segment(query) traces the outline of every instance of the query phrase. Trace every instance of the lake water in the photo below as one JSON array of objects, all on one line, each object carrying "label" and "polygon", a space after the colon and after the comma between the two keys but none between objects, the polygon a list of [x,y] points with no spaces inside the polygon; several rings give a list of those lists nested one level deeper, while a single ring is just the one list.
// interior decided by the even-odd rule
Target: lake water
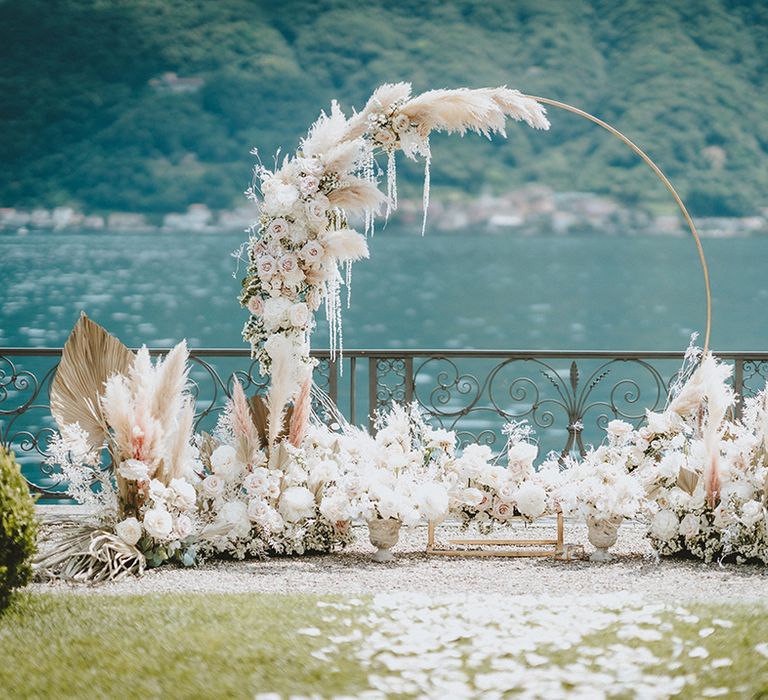
[{"label": "lake water", "polygon": [[[579,236],[567,237],[528,237],[517,235],[406,235],[394,230],[381,230],[370,242],[371,258],[354,266],[351,308],[344,315],[344,341],[347,348],[421,348],[659,350],[683,350],[692,330],[704,331],[705,314],[703,282],[693,242],[687,238]],[[237,247],[243,235],[83,233],[31,233],[25,236],[1,235],[0,346],[60,346],[82,309],[130,345],[168,346],[186,337],[192,347],[243,347],[239,332],[246,315],[235,300],[239,285],[231,252]],[[722,350],[756,350],[768,348],[768,274],[768,237],[704,240],[711,273],[713,296],[713,347]],[[314,338],[315,348],[327,345],[327,329],[321,316]]]},{"label": "lake water", "polygon": [[[601,350],[683,350],[692,331],[705,329],[704,287],[693,241],[687,239],[600,236],[544,237],[427,234],[424,238],[386,229],[370,240],[371,259],[354,265],[352,307],[344,313],[344,339],[346,348],[433,348]],[[186,337],[191,347],[244,347],[239,334],[246,315],[236,302],[239,285],[231,252],[239,246],[242,235],[210,235],[34,232],[25,236],[1,235],[0,346],[61,347],[82,309],[129,345],[169,346]],[[724,350],[763,350],[768,348],[768,275],[768,238],[744,238],[705,241],[713,288],[713,348]],[[51,485],[32,446],[23,447],[33,434],[42,438],[54,427],[49,412],[42,407],[27,413],[10,431],[26,475],[38,484]],[[567,436],[562,414],[557,425],[536,425],[542,451],[562,448]],[[463,417],[461,427],[476,434],[501,427],[498,416]],[[367,380],[359,375],[358,422],[367,420]],[[17,361],[17,365],[42,376],[54,359]],[[440,368],[436,364],[418,376],[418,386],[433,385]],[[320,318],[313,346],[326,348],[328,335],[324,320]],[[11,408],[27,396],[11,387],[0,399]],[[583,437],[598,442],[603,435],[592,415]],[[242,366],[240,359],[216,364],[222,376]],[[454,391],[447,408],[460,411],[467,396]],[[340,383],[340,406],[346,407],[349,376]],[[203,406],[213,388],[209,384],[199,397]],[[635,408],[642,415],[649,387]],[[498,380],[508,391],[512,377]],[[555,368],[567,378],[568,364]],[[541,367],[533,365],[530,376],[539,376]],[[676,362],[662,370],[670,377]],[[461,370],[474,372],[471,360]]]}]

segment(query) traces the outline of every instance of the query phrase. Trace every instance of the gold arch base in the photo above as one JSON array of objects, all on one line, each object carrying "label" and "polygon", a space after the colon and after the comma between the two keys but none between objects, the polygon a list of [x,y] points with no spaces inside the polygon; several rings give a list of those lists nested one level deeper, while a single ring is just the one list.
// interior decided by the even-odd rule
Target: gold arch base
[{"label": "gold arch base", "polygon": [[[564,542],[564,521],[562,513],[557,513],[556,533],[553,539],[526,540],[510,539],[452,539],[448,541],[448,547],[437,545],[435,538],[437,524],[429,522],[426,554],[452,556],[550,557],[559,560],[569,560],[583,557],[583,548],[579,545],[569,545]],[[561,109],[577,115],[599,126],[617,138],[626,145],[643,160],[673,197],[676,205],[682,214],[694,239],[703,275],[706,300],[706,325],[703,348],[704,353],[708,353],[711,334],[711,292],[708,266],[700,238],[692,218],[681,198],[667,177],[650,157],[630,139],[617,129],[594,115],[566,103],[548,98],[531,95],[527,96],[540,103]]]}]

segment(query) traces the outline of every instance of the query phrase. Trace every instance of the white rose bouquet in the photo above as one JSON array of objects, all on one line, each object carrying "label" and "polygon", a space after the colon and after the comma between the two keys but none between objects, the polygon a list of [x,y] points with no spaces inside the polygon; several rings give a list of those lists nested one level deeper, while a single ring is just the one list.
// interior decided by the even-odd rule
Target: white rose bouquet
[{"label": "white rose bouquet", "polygon": [[531,521],[549,512],[554,512],[553,495],[559,472],[556,464],[554,470],[549,466],[537,472],[532,465],[538,453],[538,447],[532,440],[532,430],[527,424],[520,422],[511,422],[504,429],[507,439],[505,450],[507,465],[501,467],[500,460],[488,446],[469,444],[460,456],[446,461],[443,468],[450,495],[450,508],[461,520],[464,528],[476,523],[481,532],[490,532],[495,525],[503,525],[517,515]]}]

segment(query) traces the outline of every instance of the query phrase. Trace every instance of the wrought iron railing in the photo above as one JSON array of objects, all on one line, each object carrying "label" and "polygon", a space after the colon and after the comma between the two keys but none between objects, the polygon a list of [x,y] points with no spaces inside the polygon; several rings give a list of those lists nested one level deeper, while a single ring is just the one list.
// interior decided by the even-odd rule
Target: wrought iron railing
[{"label": "wrought iron railing", "polygon": [[[346,350],[342,360],[331,359],[327,350],[312,353],[319,360],[314,379],[330,396],[350,423],[365,425],[376,412],[394,401],[417,402],[434,423],[455,430],[463,442],[476,441],[496,447],[502,446],[501,427],[510,420],[527,420],[537,432],[541,454],[554,450],[562,454],[574,451],[583,452],[588,444],[600,442],[605,424],[615,417],[638,423],[647,409],[658,410],[665,404],[669,382],[680,368],[682,352],[638,352],[459,350]],[[0,442],[14,450],[33,489],[50,498],[60,490],[43,460],[47,442],[55,427],[49,411],[49,390],[62,349],[0,348]],[[201,349],[191,351],[191,376],[197,407],[197,429],[212,429],[236,377],[249,393],[266,391],[266,383],[245,349]],[[724,352],[717,355],[733,365],[733,385],[742,397],[759,392],[768,380],[768,352]]]}]

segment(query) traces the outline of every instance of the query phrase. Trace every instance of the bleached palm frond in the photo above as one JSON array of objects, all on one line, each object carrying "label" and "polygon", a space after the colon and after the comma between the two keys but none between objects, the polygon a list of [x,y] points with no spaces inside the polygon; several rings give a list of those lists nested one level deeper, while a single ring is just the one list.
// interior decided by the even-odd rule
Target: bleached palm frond
[{"label": "bleached palm frond", "polygon": [[100,399],[105,389],[105,382],[113,375],[126,372],[133,362],[135,355],[117,339],[83,313],[66,342],[63,350],[62,357],[51,385],[50,398],[51,412],[60,429],[69,424],[78,423],[87,434],[92,448],[101,447],[106,436],[104,420]]},{"label": "bleached palm frond", "polygon": [[354,261],[369,257],[369,252],[367,242],[364,236],[350,229],[339,229],[341,230],[330,231],[324,234],[321,238],[322,243],[328,253],[340,261]]},{"label": "bleached palm frond", "polygon": [[385,200],[385,196],[379,189],[376,183],[360,178],[349,178],[340,187],[329,194],[328,199],[333,206],[344,209],[350,213],[358,213],[368,211],[377,212]]}]

